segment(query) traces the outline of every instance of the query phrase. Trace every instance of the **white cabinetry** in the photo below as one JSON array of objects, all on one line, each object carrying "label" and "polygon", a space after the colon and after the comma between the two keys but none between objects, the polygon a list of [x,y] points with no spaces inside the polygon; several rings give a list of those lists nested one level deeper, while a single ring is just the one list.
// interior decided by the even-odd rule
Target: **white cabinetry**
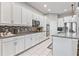
[{"label": "white cabinetry", "polygon": [[16,45],[16,54],[22,52],[24,49],[24,36],[17,36],[19,37],[15,37],[16,41],[15,43]]},{"label": "white cabinetry", "polygon": [[28,16],[27,25],[30,26],[32,26],[32,11],[28,10],[28,14],[27,12]]},{"label": "white cabinetry", "polygon": [[21,7],[16,4],[13,4],[13,14],[12,12],[13,16],[13,23],[16,24],[21,24],[22,19],[21,18]]},{"label": "white cabinetry", "polygon": [[24,37],[20,36],[11,38],[3,39],[3,49],[2,47],[3,51],[3,56],[9,56],[16,55],[18,53],[22,52],[24,49]]},{"label": "white cabinetry", "polygon": [[22,24],[24,24],[28,26],[32,26],[32,12],[25,8],[22,8]]},{"label": "white cabinetry", "polygon": [[[15,55],[16,52],[15,51],[16,44],[15,43],[16,41],[12,38],[6,38],[8,39],[3,39],[3,46],[2,51],[3,51],[2,55],[5,56],[10,56]],[[12,39],[14,40],[11,40]],[[10,41],[7,41],[8,40]]]},{"label": "white cabinetry", "polygon": [[1,55],[1,38],[0,40],[0,57]]},{"label": "white cabinetry", "polygon": [[31,47],[32,45],[32,38],[30,33],[29,35],[25,35],[25,36],[24,40],[25,38],[24,42],[25,44],[24,45],[25,49],[27,49]]},{"label": "white cabinetry", "polygon": [[46,39],[45,36],[46,38],[45,33],[46,32],[39,32],[41,33],[32,34],[32,45],[34,45]]},{"label": "white cabinetry", "polygon": [[[45,40],[45,33],[44,32],[40,32],[40,33],[28,34],[28,35],[24,35],[24,36],[17,36],[17,37],[6,38],[2,40],[3,43],[2,43],[2,48],[1,48],[2,49],[2,54],[3,56],[12,56],[12,55],[15,55],[41,42],[41,41]],[[1,53],[1,50],[0,50],[0,53]],[[1,41],[0,42],[1,42]],[[1,46],[0,46],[1,47]]]},{"label": "white cabinetry", "polygon": [[46,21],[46,19],[45,21],[44,16],[39,16],[40,25],[41,27],[45,27],[46,23],[45,25]]},{"label": "white cabinetry", "polygon": [[32,34],[32,46],[38,43],[39,37],[38,39],[38,34],[36,33],[37,34]]},{"label": "white cabinetry", "polygon": [[74,17],[70,16],[64,17],[64,22],[77,22],[77,15],[72,16]]},{"label": "white cabinetry", "polygon": [[22,8],[22,24],[26,24],[27,26],[28,15],[27,10],[24,8]]},{"label": "white cabinetry", "polygon": [[56,56],[77,56],[77,41],[78,43],[77,39],[72,39],[59,37],[53,37],[53,55]]},{"label": "white cabinetry", "polygon": [[59,18],[58,21],[58,27],[64,27],[64,18]]},{"label": "white cabinetry", "polygon": [[11,24],[11,20],[13,19],[11,19],[12,13],[11,6],[12,8],[11,2],[1,2],[1,23]]}]

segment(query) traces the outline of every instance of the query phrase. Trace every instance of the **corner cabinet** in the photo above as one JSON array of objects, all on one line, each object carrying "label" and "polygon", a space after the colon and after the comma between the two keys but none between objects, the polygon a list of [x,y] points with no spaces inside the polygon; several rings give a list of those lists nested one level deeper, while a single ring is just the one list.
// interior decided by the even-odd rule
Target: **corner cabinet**
[{"label": "corner cabinet", "polygon": [[12,17],[11,19],[12,15],[12,9],[11,11],[12,3],[10,2],[2,2],[0,3],[1,5],[1,9],[0,7],[1,11],[1,18],[0,23],[2,23],[11,24]]}]

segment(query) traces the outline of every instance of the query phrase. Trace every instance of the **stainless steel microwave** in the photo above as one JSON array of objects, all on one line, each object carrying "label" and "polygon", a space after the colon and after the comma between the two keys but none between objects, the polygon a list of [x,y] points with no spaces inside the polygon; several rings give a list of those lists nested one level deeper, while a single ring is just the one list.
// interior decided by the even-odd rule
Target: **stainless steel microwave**
[{"label": "stainless steel microwave", "polygon": [[39,27],[40,25],[40,21],[36,20],[32,20],[32,26],[35,27]]}]

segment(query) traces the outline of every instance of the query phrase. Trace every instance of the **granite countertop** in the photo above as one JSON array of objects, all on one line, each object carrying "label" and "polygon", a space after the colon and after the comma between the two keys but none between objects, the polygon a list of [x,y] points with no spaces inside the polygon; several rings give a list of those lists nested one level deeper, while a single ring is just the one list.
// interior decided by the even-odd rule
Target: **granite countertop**
[{"label": "granite countertop", "polygon": [[52,36],[57,37],[69,38],[74,39],[79,39],[79,33],[55,33],[57,34],[53,34]]},{"label": "granite countertop", "polygon": [[2,39],[14,37],[26,35],[38,33],[44,32],[46,31],[42,31],[40,32],[31,32],[27,33],[15,34],[10,36],[0,37],[0,39]]}]

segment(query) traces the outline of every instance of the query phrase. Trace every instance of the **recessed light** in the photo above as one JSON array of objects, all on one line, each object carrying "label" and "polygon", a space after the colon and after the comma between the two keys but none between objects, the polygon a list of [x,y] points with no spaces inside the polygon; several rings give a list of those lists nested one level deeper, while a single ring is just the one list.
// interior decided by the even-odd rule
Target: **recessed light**
[{"label": "recessed light", "polygon": [[51,9],[48,9],[48,11],[51,11]]},{"label": "recessed light", "polygon": [[44,4],[45,9],[47,6],[47,4]]}]

